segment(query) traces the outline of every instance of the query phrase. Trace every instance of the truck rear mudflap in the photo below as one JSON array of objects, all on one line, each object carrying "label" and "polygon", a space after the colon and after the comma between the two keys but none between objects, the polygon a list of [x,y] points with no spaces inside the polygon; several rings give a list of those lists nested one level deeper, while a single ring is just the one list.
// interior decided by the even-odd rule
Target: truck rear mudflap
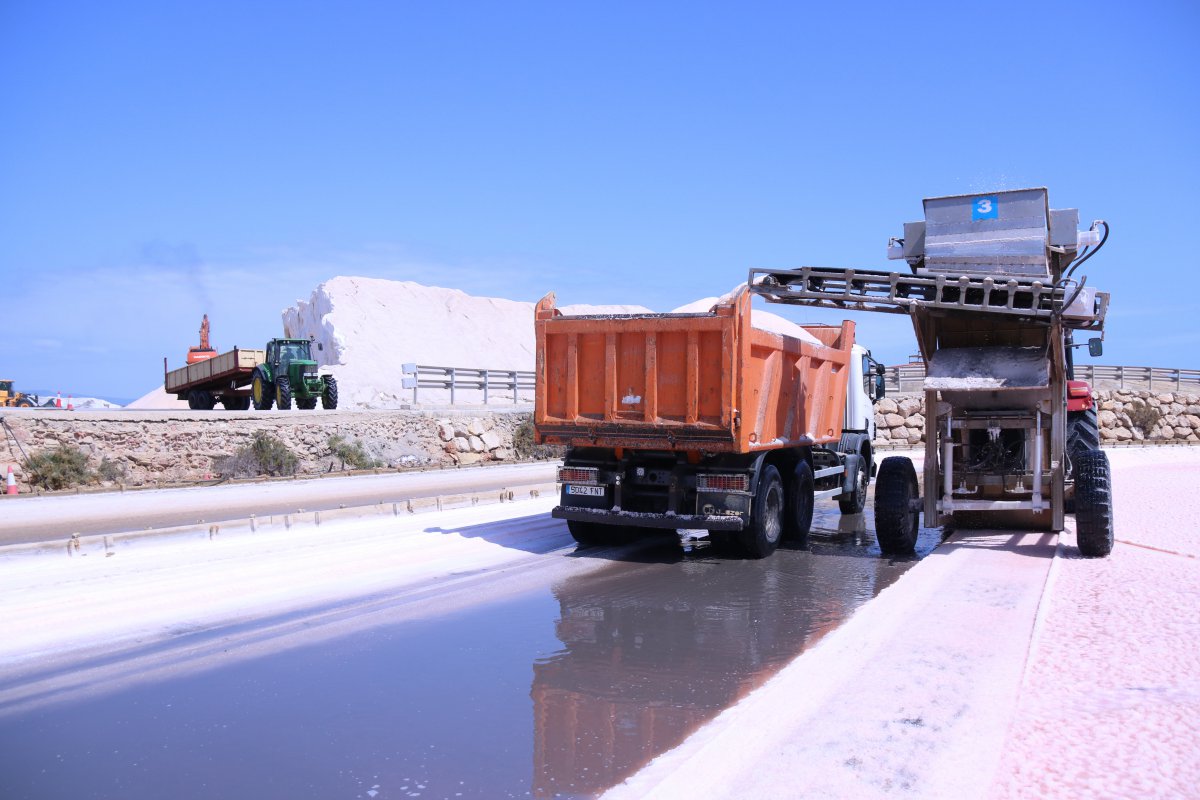
[{"label": "truck rear mudflap", "polygon": [[664,514],[561,505],[555,507],[551,513],[552,517],[560,519],[611,525],[665,529],[697,529],[727,531],[740,531],[746,526],[742,516],[696,515]]}]

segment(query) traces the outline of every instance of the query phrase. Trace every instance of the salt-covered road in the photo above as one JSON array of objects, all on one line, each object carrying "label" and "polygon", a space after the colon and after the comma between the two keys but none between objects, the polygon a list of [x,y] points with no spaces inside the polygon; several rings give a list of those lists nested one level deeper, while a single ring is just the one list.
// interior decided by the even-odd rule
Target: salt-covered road
[{"label": "salt-covered road", "polygon": [[72,534],[95,535],[240,520],[256,515],[260,517],[404,502],[412,499],[475,493],[495,493],[554,482],[556,463],[538,462],[471,468],[301,480],[230,484],[193,488],[11,498],[0,504],[0,546],[64,539]]}]

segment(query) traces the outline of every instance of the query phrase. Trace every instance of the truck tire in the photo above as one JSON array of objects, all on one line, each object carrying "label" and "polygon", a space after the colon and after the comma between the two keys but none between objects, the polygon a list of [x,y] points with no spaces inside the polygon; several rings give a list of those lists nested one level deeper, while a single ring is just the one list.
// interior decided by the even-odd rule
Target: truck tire
[{"label": "truck tire", "polygon": [[249,409],[251,405],[251,398],[248,396],[226,396],[222,401],[224,408],[228,411],[244,411]]},{"label": "truck tire", "polygon": [[297,407],[302,410],[311,410],[315,408],[318,400],[314,397],[310,397],[312,398],[297,399],[296,402]]},{"label": "truck tire", "polygon": [[193,410],[212,410],[217,402],[210,392],[203,390],[191,390],[188,394],[188,400],[189,408]]},{"label": "truck tire", "polygon": [[331,410],[336,409],[338,404],[338,386],[335,377],[328,375],[324,376],[325,390],[322,396],[322,404],[324,409]]},{"label": "truck tire", "polygon": [[784,524],[785,496],[782,480],[775,466],[769,464],[764,466],[759,475],[753,505],[750,528],[741,532],[740,536],[743,552],[751,558],[763,558],[773,553],[777,547],[782,536]]},{"label": "truck tire", "polygon": [[814,510],[814,480],[811,467],[807,461],[801,461],[794,470],[785,500],[784,537],[791,539],[801,540],[810,532]]},{"label": "truck tire", "polygon": [[253,404],[256,410],[270,410],[274,404],[275,396],[275,390],[271,382],[266,380],[264,375],[260,372],[256,372],[253,377],[252,383],[251,394]]},{"label": "truck tire", "polygon": [[615,527],[601,524],[574,520],[567,520],[568,529],[573,539],[582,547],[601,546],[615,543],[619,529]]},{"label": "truck tire", "polygon": [[1100,450],[1100,442],[1098,420],[1095,407],[1081,411],[1068,412],[1066,438],[1068,454],[1073,463],[1082,452]]},{"label": "truck tire", "polygon": [[919,512],[912,508],[912,502],[919,497],[918,481],[913,463],[908,457],[893,456],[884,459],[879,468],[875,492],[875,524],[876,536],[882,553],[889,555],[905,555],[914,553],[919,523]]},{"label": "truck tire", "polygon": [[859,514],[863,512],[865,506],[868,482],[869,468],[866,461],[862,458],[853,460],[856,466],[852,467],[853,471],[853,483],[855,487],[854,493],[848,498],[838,499],[839,509],[843,515]]},{"label": "truck tire", "polygon": [[1075,511],[1077,542],[1081,555],[1086,558],[1105,557],[1110,554],[1114,544],[1113,512],[1111,489],[1111,472],[1107,455],[1098,449],[1081,453],[1075,461]]},{"label": "truck tire", "polygon": [[290,410],[292,406],[292,396],[290,386],[290,382],[287,376],[279,376],[276,382],[276,401],[277,405],[280,410]]}]

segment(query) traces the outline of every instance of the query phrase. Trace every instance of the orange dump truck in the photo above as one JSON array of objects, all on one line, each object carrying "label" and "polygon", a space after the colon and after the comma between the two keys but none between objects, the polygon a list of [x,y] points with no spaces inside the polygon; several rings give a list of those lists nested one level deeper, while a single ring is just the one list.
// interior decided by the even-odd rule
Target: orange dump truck
[{"label": "orange dump truck", "polygon": [[844,513],[861,513],[873,472],[874,401],[883,393],[882,370],[854,340],[854,323],[847,321],[838,326],[796,326],[787,334],[752,325],[750,295],[744,287],[703,313],[564,316],[556,309],[553,293],[536,306],[536,374],[535,425],[538,442],[568,446],[560,472],[561,499],[552,516],[566,520],[574,538],[583,545],[608,543],[647,528],[708,531],[711,537],[735,540],[746,554],[758,558],[772,553],[783,536],[807,534],[817,497],[835,497]]}]

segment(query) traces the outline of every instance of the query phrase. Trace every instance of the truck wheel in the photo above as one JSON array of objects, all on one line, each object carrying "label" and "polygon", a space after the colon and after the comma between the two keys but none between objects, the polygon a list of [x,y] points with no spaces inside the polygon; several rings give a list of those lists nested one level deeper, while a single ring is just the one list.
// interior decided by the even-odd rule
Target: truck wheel
[{"label": "truck wheel", "polygon": [[581,546],[601,546],[614,543],[618,529],[612,526],[575,520],[567,520],[568,529],[573,539]]},{"label": "truck wheel", "polygon": [[791,483],[785,499],[784,536],[788,538],[801,539],[810,532],[814,510],[814,481],[811,468],[807,461],[801,461],[793,473]]},{"label": "truck wheel", "polygon": [[188,394],[188,400],[189,408],[193,410],[211,410],[215,405],[215,400],[209,392],[202,390],[191,390]]},{"label": "truck wheel", "polygon": [[1077,541],[1080,552],[1085,558],[1104,557],[1109,555],[1114,545],[1113,510],[1112,506],[1110,465],[1106,454],[1098,449],[1082,453],[1075,459],[1075,512]]},{"label": "truck wheel", "polygon": [[338,388],[336,379],[332,376],[324,376],[325,390],[322,396],[322,404],[324,409],[331,410],[336,409],[338,404]]},{"label": "truck wheel", "polygon": [[277,405],[280,410],[290,410],[292,405],[292,397],[289,379],[285,376],[279,376],[276,382],[276,401]]},{"label": "truck wheel", "polygon": [[745,554],[753,558],[764,558],[774,552],[778,545],[782,534],[784,519],[785,495],[781,478],[775,466],[766,464],[759,476],[757,489],[753,502],[754,506],[751,516],[751,527],[740,534],[742,548]]},{"label": "truck wheel", "polygon": [[229,411],[244,411],[249,409],[251,405],[251,398],[247,396],[226,396],[222,401],[224,408]]},{"label": "truck wheel", "polygon": [[876,536],[882,552],[888,555],[898,555],[911,554],[915,548],[919,519],[918,513],[910,504],[919,497],[918,481],[912,461],[908,457],[893,456],[884,459],[879,468],[875,492],[875,522]]},{"label": "truck wheel", "polygon": [[1073,463],[1080,454],[1087,451],[1095,451],[1100,449],[1100,442],[1097,413],[1095,407],[1081,411],[1068,412],[1066,437],[1067,451]]},{"label": "truck wheel", "polygon": [[866,498],[869,468],[864,459],[853,459],[856,465],[853,469],[853,477],[854,493],[848,498],[838,499],[839,509],[843,515],[859,514],[864,510]]},{"label": "truck wheel", "polygon": [[315,408],[317,403],[317,398],[307,398],[305,399],[297,399],[296,404],[299,409],[306,410],[311,410]]},{"label": "truck wheel", "polygon": [[257,373],[253,376],[251,393],[253,404],[256,410],[270,410],[274,403],[274,388],[269,381],[265,380],[264,376],[260,373]]}]

